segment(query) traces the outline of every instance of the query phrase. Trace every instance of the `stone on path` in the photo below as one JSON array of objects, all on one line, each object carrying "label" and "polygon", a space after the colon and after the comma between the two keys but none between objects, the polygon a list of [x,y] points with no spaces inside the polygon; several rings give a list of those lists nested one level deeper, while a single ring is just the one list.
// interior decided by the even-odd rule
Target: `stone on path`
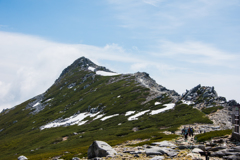
[{"label": "stone on path", "polygon": [[197,153],[202,152],[204,151],[198,148],[195,148],[191,151],[194,153]]},{"label": "stone on path", "polygon": [[170,148],[162,147],[157,147],[156,146],[146,149],[146,154],[147,156],[154,155],[161,155],[165,154],[171,157],[173,157],[177,155],[178,154],[177,151],[174,150]]},{"label": "stone on path", "polygon": [[89,159],[97,157],[104,157],[111,156],[115,156],[117,153],[110,145],[105,142],[101,141],[94,141],[90,146],[88,150],[88,157]]},{"label": "stone on path", "polygon": [[146,150],[146,154],[147,156],[154,155],[162,155],[161,148],[159,147],[150,147],[152,148],[147,148]]},{"label": "stone on path", "polygon": [[164,156],[155,156],[157,157],[154,157],[150,160],[164,160]]}]

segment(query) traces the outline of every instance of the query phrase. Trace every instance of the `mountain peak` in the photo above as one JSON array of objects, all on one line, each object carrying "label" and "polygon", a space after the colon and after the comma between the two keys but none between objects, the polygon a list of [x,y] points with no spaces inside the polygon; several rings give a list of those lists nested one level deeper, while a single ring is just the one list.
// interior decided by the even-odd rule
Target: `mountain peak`
[{"label": "mountain peak", "polygon": [[56,81],[60,80],[61,78],[67,74],[67,73],[72,72],[76,69],[78,69],[80,71],[82,70],[87,71],[89,70],[94,72],[96,73],[98,71],[102,71],[107,72],[114,73],[114,72],[110,70],[103,66],[99,66],[94,63],[89,59],[83,56],[84,57],[81,57],[76,60],[69,66],[63,70],[59,77]]}]

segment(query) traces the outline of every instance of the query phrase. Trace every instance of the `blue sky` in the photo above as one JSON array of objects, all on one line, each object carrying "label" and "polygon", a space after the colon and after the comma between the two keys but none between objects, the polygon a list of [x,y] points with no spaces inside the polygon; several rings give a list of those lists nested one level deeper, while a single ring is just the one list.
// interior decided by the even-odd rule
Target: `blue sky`
[{"label": "blue sky", "polygon": [[239,54],[240,46],[240,0],[233,0],[229,1],[223,0],[174,0],[170,1],[164,0],[72,0],[68,1],[62,0],[0,0],[0,109],[9,108],[45,91],[54,81],[58,77],[62,70],[76,59],[82,56],[88,57],[96,63],[107,67],[119,73],[133,73],[138,71],[147,72],[160,84],[181,93],[199,84],[210,86],[214,86],[219,95],[231,99],[235,99],[240,103],[240,74]]}]

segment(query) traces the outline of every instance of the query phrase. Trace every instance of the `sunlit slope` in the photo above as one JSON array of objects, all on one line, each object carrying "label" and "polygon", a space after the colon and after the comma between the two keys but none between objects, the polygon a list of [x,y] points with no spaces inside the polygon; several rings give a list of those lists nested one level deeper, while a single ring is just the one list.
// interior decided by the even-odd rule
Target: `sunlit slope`
[{"label": "sunlit slope", "polygon": [[[86,156],[87,149],[93,140],[102,140],[107,142],[111,145],[115,145],[130,139],[145,138],[151,138],[155,137],[157,140],[173,138],[175,136],[166,136],[158,132],[163,128],[172,131],[176,130],[180,125],[192,123],[196,122],[201,123],[212,123],[209,119],[205,117],[205,114],[190,106],[176,101],[176,92],[168,90],[161,86],[155,86],[152,81],[144,79],[144,85],[137,79],[135,74],[128,74],[126,75],[114,73],[104,67],[100,67],[94,64],[87,59],[80,58],[67,68],[63,72],[53,85],[44,93],[33,98],[9,110],[6,110],[0,114],[0,155],[1,159],[16,159],[21,153],[31,159],[45,159],[62,154],[66,159],[70,159],[74,156]],[[101,74],[108,71],[108,75]],[[115,76],[109,76],[112,72]],[[132,129],[137,128],[137,132]],[[100,74],[96,73],[101,70]]]}]

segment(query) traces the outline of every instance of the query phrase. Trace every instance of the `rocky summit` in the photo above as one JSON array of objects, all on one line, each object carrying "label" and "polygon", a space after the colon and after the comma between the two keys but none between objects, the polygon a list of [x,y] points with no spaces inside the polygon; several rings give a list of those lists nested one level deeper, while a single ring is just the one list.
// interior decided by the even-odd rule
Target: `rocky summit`
[{"label": "rocky summit", "polygon": [[[199,153],[207,149],[206,142],[212,138],[226,135],[231,133],[231,118],[229,114],[232,106],[238,103],[234,100],[227,101],[224,97],[218,95],[214,87],[203,86],[198,85],[180,95],[176,91],[168,89],[161,84],[157,84],[155,80],[151,78],[149,74],[144,72],[139,72],[131,74],[120,74],[112,71],[102,66],[97,65],[85,57],[81,57],[75,61],[62,72],[53,85],[43,93],[39,95],[35,95],[30,99],[12,108],[3,110],[0,114],[0,154],[1,160],[18,159],[52,159],[102,159],[180,159],[192,157],[189,148],[189,145],[192,153],[196,153],[199,157],[204,156]],[[217,141],[227,142],[228,147],[222,148],[222,144],[214,142],[215,146],[210,146],[209,150],[213,157],[221,158],[226,157],[231,158],[238,151],[237,142],[233,143],[228,139],[221,138]],[[194,136],[185,140],[182,136],[182,130],[191,126],[194,130]]]}]

